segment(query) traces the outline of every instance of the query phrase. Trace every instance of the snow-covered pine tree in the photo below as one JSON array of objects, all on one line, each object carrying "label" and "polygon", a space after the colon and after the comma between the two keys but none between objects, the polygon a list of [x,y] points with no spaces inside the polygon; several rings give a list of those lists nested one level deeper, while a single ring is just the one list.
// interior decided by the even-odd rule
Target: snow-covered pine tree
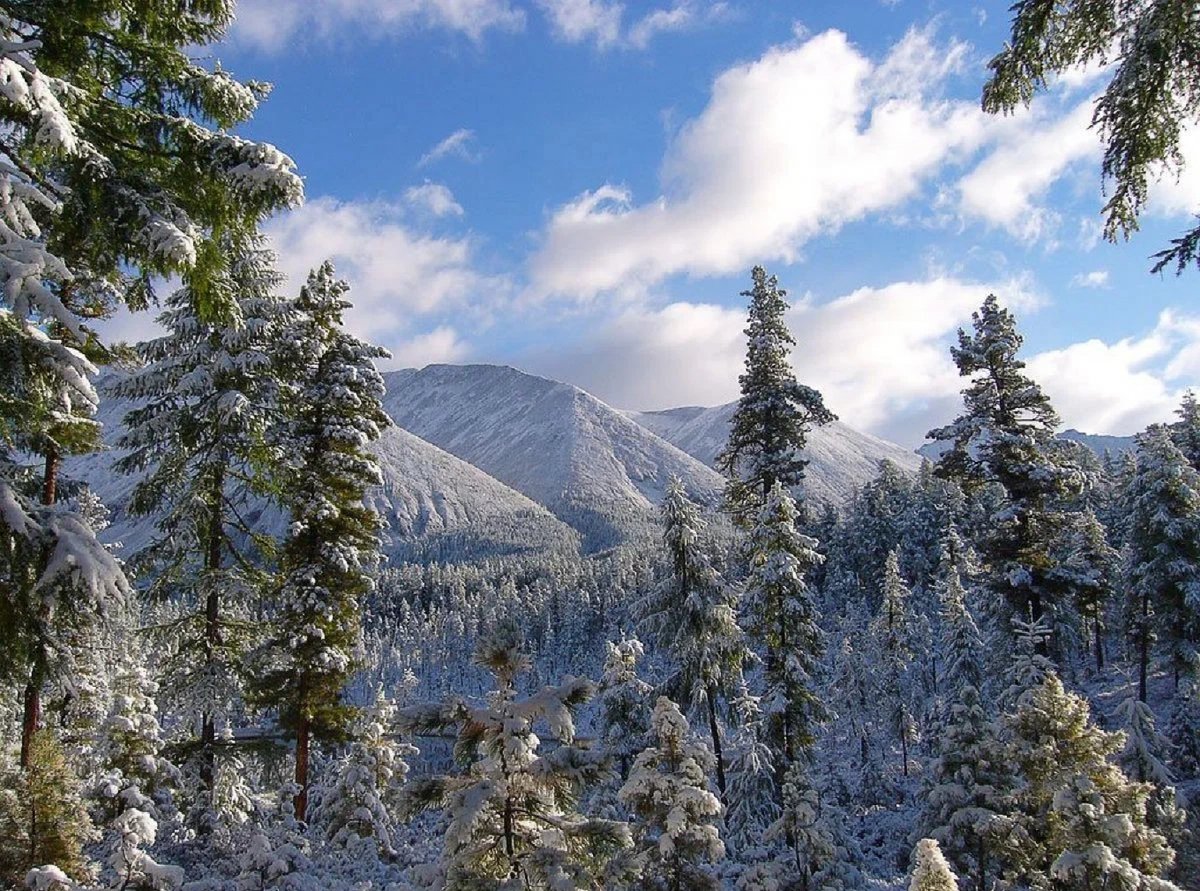
[{"label": "snow-covered pine tree", "polygon": [[52,865],[78,881],[86,880],[89,870],[83,847],[95,837],[95,831],[82,799],[79,778],[69,763],[53,730],[44,727],[33,734],[26,765],[8,771],[0,786],[0,879],[9,887],[18,887],[24,883],[25,874],[36,867]]},{"label": "snow-covered pine tree", "polygon": [[983,641],[975,621],[966,603],[966,595],[958,570],[951,568],[940,593],[942,637],[939,648],[942,653],[943,668],[940,689],[949,701],[954,701],[963,688],[969,686],[980,692],[984,688]]},{"label": "snow-covered pine tree", "polygon": [[1169,425],[1170,435],[1180,451],[1196,471],[1200,473],[1200,404],[1194,391],[1189,389],[1184,394],[1180,406],[1176,411],[1179,420]]},{"label": "snow-covered pine tree", "polygon": [[1134,697],[1128,697],[1118,708],[1118,713],[1122,720],[1122,727],[1125,737],[1125,743],[1118,760],[1122,767],[1134,778],[1140,782],[1151,782],[1161,786],[1169,786],[1172,781],[1171,773],[1160,758],[1170,749],[1170,742],[1156,729],[1154,714],[1145,702]]},{"label": "snow-covered pine tree", "polygon": [[202,296],[186,285],[171,296],[159,321],[168,333],[139,347],[146,366],[117,381],[113,392],[136,403],[127,414],[120,446],[128,451],[116,466],[125,473],[141,473],[128,509],[135,515],[157,514],[157,538],[136,559],[152,568],[153,587],[179,604],[180,618],[168,624],[170,654],[164,662],[172,700],[181,718],[199,723],[199,739],[194,753],[201,798],[210,798],[215,783],[217,727],[228,720],[242,694],[243,654],[247,646],[247,601],[266,581],[255,558],[256,530],[247,525],[245,508],[252,493],[269,491],[269,469],[281,456],[268,440],[268,429],[278,418],[279,379],[271,355],[290,312],[286,302],[275,294],[279,281],[272,255],[257,236],[247,241],[227,240],[229,271],[222,284],[233,313],[233,321],[206,322],[201,313]]},{"label": "snow-covered pine tree", "polygon": [[412,745],[392,740],[396,709],[381,688],[377,688],[372,703],[354,722],[351,741],[344,754],[331,765],[332,781],[321,788],[318,801],[312,809],[310,822],[334,845],[345,850],[353,860],[366,855],[387,860],[395,857],[393,812],[398,809],[400,792],[408,773],[407,757],[417,752]]},{"label": "snow-covered pine tree", "polygon": [[928,770],[924,783],[923,806],[919,832],[937,840],[971,882],[976,891],[988,891],[1010,837],[1013,821],[1007,814],[1009,789],[1012,785],[998,731],[982,703],[979,688],[983,674],[982,646],[969,614],[950,590],[946,599],[948,614],[945,626],[955,641],[948,650],[948,690],[952,690],[948,713],[939,734],[938,755]]},{"label": "snow-covered pine tree", "polygon": [[1087,700],[1066,690],[1052,670],[1039,683],[1026,689],[1018,698],[1014,710],[1003,717],[1006,754],[1017,780],[1009,814],[1017,823],[1003,871],[1009,881],[1039,887],[1051,879],[1055,888],[1083,890],[1102,887],[1175,889],[1163,876],[1175,856],[1163,835],[1147,823],[1147,805],[1154,787],[1130,780],[1111,759],[1123,746],[1123,734],[1105,732],[1091,722]]},{"label": "snow-covered pine tree", "polygon": [[[811,776],[806,759],[796,759],[789,766],[783,780],[782,806],[780,816],[767,832],[767,839],[783,843],[783,850],[775,862],[772,872],[780,887],[810,889],[814,891],[847,891],[860,886],[861,878],[851,862],[841,832],[836,808]],[[748,881],[739,886],[745,891],[759,887]]]},{"label": "snow-covered pine tree", "polygon": [[295,736],[295,782],[300,790],[295,806],[297,820],[306,820],[310,741],[342,738],[353,715],[342,696],[361,642],[361,604],[374,585],[370,576],[377,562],[381,519],[363,500],[367,487],[380,481],[378,466],[368,447],[391,422],[381,407],[385,388],[372,360],[389,357],[387,351],[364,343],[343,330],[348,285],[336,278],[332,264],[327,262],[310,274],[296,303],[294,316],[278,335],[284,368],[284,420],[270,433],[278,445],[280,498],[292,518],[283,548],[267,638],[257,653],[250,689],[254,702],[275,708],[280,725]]},{"label": "snow-covered pine tree", "polygon": [[[163,0],[144,0],[135,7],[109,0],[88,5],[58,1],[0,9],[0,61],[5,69],[0,116],[6,135],[0,181],[0,278],[7,283],[0,297],[0,443],[0,540],[22,539],[23,547],[5,550],[27,566],[17,575],[36,577],[43,616],[17,602],[0,604],[14,621],[0,624],[18,634],[19,648],[5,647],[11,657],[22,653],[25,718],[23,761],[41,716],[41,693],[51,644],[45,641],[56,612],[96,613],[97,588],[49,597],[59,573],[43,573],[47,553],[56,555],[60,570],[71,552],[78,566],[96,569],[94,538],[76,512],[57,502],[62,458],[96,446],[92,360],[105,354],[85,320],[104,317],[121,301],[136,309],[147,305],[154,277],[180,274],[202,287],[224,261],[213,232],[250,229],[271,210],[300,202],[303,188],[292,161],[272,146],[232,135],[228,130],[250,118],[267,89],[263,84],[246,85],[194,61],[196,47],[219,39],[232,18],[231,1],[184,8]],[[10,447],[40,459],[39,481],[31,481],[30,468],[14,460]],[[29,591],[29,584],[3,584],[4,600]],[[218,305],[219,289],[205,289],[207,305]],[[100,574],[115,580],[113,563]]]},{"label": "snow-covered pine tree", "polygon": [[925,838],[918,842],[913,854],[913,867],[908,891],[958,891],[958,881],[935,839]]},{"label": "snow-covered pine tree", "polygon": [[876,649],[881,658],[879,689],[883,700],[878,704],[885,716],[884,722],[901,746],[902,773],[905,777],[909,775],[909,748],[915,729],[911,699],[911,687],[909,671],[913,659],[912,638],[913,618],[909,605],[910,591],[900,573],[897,551],[893,550],[887,557],[883,579],[880,610],[870,626]]},{"label": "snow-covered pine tree", "polygon": [[765,836],[780,814],[780,800],[775,779],[776,766],[774,752],[764,739],[765,731],[757,699],[746,693],[733,707],[736,720],[730,747],[730,764],[725,817],[726,845],[732,858],[743,865],[764,862],[770,857],[772,845]]},{"label": "snow-covered pine tree", "polygon": [[813,598],[806,583],[807,570],[824,559],[816,550],[818,542],[798,530],[796,504],[781,483],[776,482],[769,492],[744,548],[748,565],[742,604],[748,632],[759,642],[764,652],[763,689],[760,701],[768,742],[774,752],[778,781],[796,758],[806,758],[825,712],[816,689],[815,671],[824,649]]},{"label": "snow-covered pine tree", "polygon": [[598,697],[600,709],[599,717],[605,750],[617,761],[620,781],[624,782],[635,755],[646,747],[650,723],[650,703],[653,687],[638,675],[638,663],[644,656],[644,647],[636,637],[626,637],[615,643],[606,641],[606,653]]},{"label": "snow-covered pine tree", "polygon": [[1062,534],[1062,541],[1059,548],[1062,558],[1050,571],[1050,575],[1057,580],[1065,595],[1071,598],[1075,611],[1086,626],[1086,632],[1090,638],[1096,670],[1101,671],[1104,666],[1104,623],[1115,594],[1115,582],[1119,575],[1119,554],[1109,543],[1106,530],[1090,507],[1069,516]]},{"label": "snow-covered pine tree", "polygon": [[712,742],[718,789],[724,797],[726,783],[721,724],[723,715],[744,686],[743,667],[751,658],[736,617],[736,595],[718,574],[705,551],[702,536],[705,526],[696,505],[688,499],[680,481],[674,477],[669,481],[661,512],[668,571],[666,578],[634,605],[643,627],[668,655],[673,673],[664,686],[684,704],[705,717]]},{"label": "snow-covered pine tree", "polygon": [[723,810],[720,800],[708,789],[708,776],[713,754],[693,739],[687,719],[668,697],[659,697],[653,710],[652,723],[656,744],[640,753],[619,795],[635,819],[646,865],[638,887],[653,891],[717,891],[721,885],[713,866],[726,856],[717,825]]},{"label": "snow-covered pine tree", "polygon": [[[431,808],[443,810],[448,818],[442,862],[445,891],[474,891],[486,888],[501,891],[552,891],[559,888],[600,889],[614,885],[630,868],[624,853],[633,844],[626,823],[588,818],[575,810],[582,791],[611,774],[605,757],[576,740],[573,712],[595,692],[591,682],[570,678],[523,698],[517,695],[517,679],[531,667],[521,634],[513,622],[502,622],[480,638],[475,661],[494,675],[495,687],[484,704],[473,705],[456,698],[443,703],[410,706],[399,712],[398,727],[410,734],[456,732],[455,758],[467,766],[461,774],[423,777],[407,784],[402,811],[411,813]],[[544,723],[559,746],[543,754],[535,725]]]},{"label": "snow-covered pine tree", "polygon": [[1047,574],[1054,564],[1050,553],[1061,526],[1062,497],[1079,486],[1078,474],[1053,443],[1059,418],[1041,388],[1025,374],[1018,352],[1023,342],[1011,313],[990,294],[973,317],[973,334],[959,330],[958,345],[950,350],[961,376],[972,379],[964,391],[964,412],[951,424],[926,434],[930,439],[951,445],[938,461],[937,472],[975,491],[989,484],[999,485],[1004,495],[979,546],[988,567],[987,583],[991,591],[988,614],[994,628],[1006,632],[1013,617],[1038,619],[1047,613],[1052,624],[1060,607],[1059,584]]},{"label": "snow-covered pine tree", "polygon": [[795,342],[786,325],[786,292],[778,287],[776,276],[769,276],[764,268],[756,265],[751,272],[753,287],[740,295],[750,299],[746,333],[747,349],[744,372],[739,379],[741,395],[731,423],[728,443],[717,459],[717,465],[727,478],[726,502],[732,516],[739,522],[751,524],[776,481],[791,490],[802,481],[806,462],[801,456],[811,426],[826,424],[836,418],[825,406],[821,393],[796,381],[788,356]]},{"label": "snow-covered pine tree", "polygon": [[1200,536],[1200,473],[1193,469],[1162,427],[1152,427],[1138,437],[1137,469],[1127,496],[1130,508],[1127,549],[1127,572],[1129,629],[1136,643],[1139,668],[1139,698],[1145,702],[1152,639],[1163,640],[1178,689],[1180,680],[1200,666]]}]

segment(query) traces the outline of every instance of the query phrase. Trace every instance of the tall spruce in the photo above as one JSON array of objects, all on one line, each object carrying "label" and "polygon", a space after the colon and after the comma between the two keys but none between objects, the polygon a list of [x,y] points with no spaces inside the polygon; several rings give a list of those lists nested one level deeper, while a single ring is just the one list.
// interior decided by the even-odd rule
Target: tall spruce
[{"label": "tall spruce", "polygon": [[1137,468],[1127,496],[1130,509],[1127,548],[1128,627],[1135,644],[1139,669],[1139,700],[1145,701],[1152,641],[1162,639],[1177,686],[1184,675],[1196,670],[1200,652],[1200,554],[1200,474],[1190,466],[1163,427],[1153,427],[1138,437]]},{"label": "tall spruce", "polygon": [[836,417],[826,408],[821,393],[796,381],[788,356],[795,342],[786,324],[786,292],[778,287],[776,276],[769,276],[761,265],[752,270],[753,287],[740,296],[751,298],[746,329],[747,349],[744,372],[739,379],[741,395],[731,423],[728,443],[717,459],[717,467],[727,476],[726,501],[730,513],[739,523],[750,524],[776,482],[791,490],[801,482],[807,462],[801,455],[811,426],[829,423]]},{"label": "tall spruce", "polygon": [[998,486],[1002,496],[979,546],[988,567],[988,582],[992,595],[988,613],[995,629],[1008,629],[1012,617],[1057,620],[1063,607],[1060,581],[1050,572],[1056,564],[1054,548],[1062,521],[1063,498],[1078,485],[1079,475],[1054,443],[1059,418],[1039,385],[1027,376],[1018,354],[1023,341],[1012,315],[990,294],[973,317],[973,334],[958,330],[958,345],[950,350],[960,374],[972,382],[963,392],[965,410],[952,424],[929,432],[927,437],[950,446],[938,461],[937,472],[976,492],[988,485]]},{"label": "tall spruce", "polygon": [[200,296],[186,286],[174,292],[159,320],[168,333],[139,347],[145,366],[118,381],[113,393],[136,404],[127,414],[120,446],[128,452],[116,465],[122,472],[140,474],[129,505],[131,514],[157,517],[157,538],[134,558],[151,572],[152,590],[176,603],[177,618],[167,624],[167,680],[177,713],[200,724],[194,763],[202,798],[211,798],[215,780],[217,732],[235,714],[242,696],[251,604],[258,599],[267,580],[255,544],[264,543],[246,517],[253,498],[270,490],[270,469],[282,456],[267,434],[279,417],[280,388],[272,353],[291,310],[276,292],[279,281],[272,254],[256,239],[226,243],[234,258],[221,286],[235,312],[235,321],[205,321],[200,312]]},{"label": "tall spruce", "polygon": [[806,581],[806,572],[823,559],[816,549],[818,542],[799,531],[796,504],[782,484],[776,481],[768,495],[745,547],[750,570],[744,585],[743,606],[748,631],[764,650],[763,685],[760,702],[769,742],[775,756],[777,782],[782,787],[785,774],[794,759],[807,757],[824,714],[814,675],[824,649],[815,605]]},{"label": "tall spruce", "polygon": [[678,478],[671,478],[661,510],[664,545],[668,564],[666,578],[635,605],[643,626],[668,655],[673,672],[664,687],[689,708],[703,715],[712,741],[718,788],[724,798],[726,787],[722,724],[730,706],[744,688],[743,668],[751,658],[736,613],[736,595],[716,571],[704,549],[703,535],[705,524],[696,505],[689,500]]},{"label": "tall spruce", "polygon": [[270,630],[258,656],[251,689],[253,701],[276,709],[280,725],[295,737],[296,819],[305,820],[309,782],[310,740],[342,738],[353,712],[342,700],[361,643],[361,606],[373,584],[371,576],[377,560],[381,519],[363,500],[368,487],[380,481],[379,468],[368,447],[391,422],[382,409],[383,382],[372,360],[389,356],[385,350],[365,344],[343,330],[343,313],[351,305],[345,297],[349,285],[337,279],[329,261],[310,274],[296,303],[294,318],[280,334],[286,382],[281,400],[287,415],[272,433],[278,444],[281,497],[292,518],[284,544]]},{"label": "tall spruce", "polygon": [[[55,591],[56,573],[46,574],[49,555],[75,550],[79,564],[96,569],[94,536],[71,505],[61,502],[59,481],[65,457],[98,447],[92,361],[107,357],[91,323],[123,303],[137,310],[149,303],[155,278],[179,275],[193,284],[208,309],[224,308],[219,282],[226,257],[216,243],[218,231],[246,233],[274,209],[300,203],[303,186],[291,160],[272,146],[233,135],[228,131],[249,119],[268,90],[266,84],[244,83],[194,61],[194,48],[220,40],[233,17],[230,0],[181,6],[168,0],[103,1],[82,5],[68,0],[6,4],[0,7],[0,62],[5,72],[0,88],[4,162],[0,167],[0,276],[6,284],[0,296],[0,498],[7,505],[0,518],[0,540],[8,544],[1,610],[14,620],[3,623],[5,650],[24,659],[16,681],[24,690],[23,761],[27,759],[29,739],[41,721],[41,701],[56,615],[96,616],[106,593],[125,584],[114,564],[104,567],[105,585]],[[32,577],[44,609],[28,610]]]}]

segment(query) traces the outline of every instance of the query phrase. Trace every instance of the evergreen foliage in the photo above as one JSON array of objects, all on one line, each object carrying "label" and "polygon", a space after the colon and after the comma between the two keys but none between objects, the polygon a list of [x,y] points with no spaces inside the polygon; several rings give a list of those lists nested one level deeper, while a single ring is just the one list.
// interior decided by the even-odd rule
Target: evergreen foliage
[{"label": "evergreen foliage", "polygon": [[717,460],[717,467],[727,476],[726,506],[738,522],[751,523],[776,482],[791,490],[800,484],[807,461],[801,457],[810,427],[835,421],[818,391],[797,383],[787,355],[795,342],[786,324],[786,292],[778,287],[777,279],[759,265],[752,270],[752,289],[741,293],[750,300],[746,332],[747,350],[744,373],[739,378],[741,395],[731,423],[729,441]]}]

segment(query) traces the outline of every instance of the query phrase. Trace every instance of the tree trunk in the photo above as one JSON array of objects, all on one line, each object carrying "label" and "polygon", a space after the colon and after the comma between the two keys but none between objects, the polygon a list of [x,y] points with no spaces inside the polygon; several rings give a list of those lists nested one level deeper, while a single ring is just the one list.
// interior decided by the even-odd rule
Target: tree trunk
[{"label": "tree trunk", "polygon": [[[31,638],[31,653],[29,674],[23,697],[23,714],[19,762],[20,768],[29,768],[31,740],[40,723],[42,711],[41,695],[45,674],[45,623],[50,620],[49,607],[44,604],[38,607],[38,617]],[[57,482],[62,456],[51,446],[44,455],[44,471],[42,489],[42,504],[48,506],[55,505],[57,498]],[[48,564],[50,557],[49,548],[42,556],[41,564]]]},{"label": "tree trunk", "polygon": [[1101,672],[1104,667],[1104,660],[1102,636],[1102,626],[1099,618],[1096,618],[1093,623],[1093,631],[1094,637],[1093,641],[1096,666],[1097,672]]},{"label": "tree trunk", "polygon": [[310,720],[306,714],[302,714],[299,720],[297,731],[295,763],[295,781],[299,788],[294,798],[295,816],[298,821],[305,822],[308,799],[309,779]]},{"label": "tree trunk", "polygon": [[725,802],[726,792],[726,781],[719,727],[717,721],[715,705],[715,691],[711,683],[706,688],[706,698],[709,726],[712,738],[716,767],[717,783],[721,799]]},{"label": "tree trunk", "polygon": [[908,739],[908,722],[902,716],[902,724],[900,730],[900,734],[902,749],[902,772],[905,777],[909,776]]},{"label": "tree trunk", "polygon": [[1149,654],[1149,598],[1148,593],[1143,593],[1141,607],[1141,617],[1138,646],[1139,650],[1139,700],[1144,703],[1147,697],[1147,681]]},{"label": "tree trunk", "polygon": [[[208,527],[205,534],[205,574],[210,577],[205,603],[204,644],[205,661],[210,665],[216,660],[216,652],[221,643],[220,610],[220,597],[218,589],[211,578],[220,568],[223,536],[222,507],[224,484],[224,469],[218,469],[214,474],[210,496]],[[203,789],[211,798],[215,785],[215,718],[211,710],[202,713],[200,781]]]}]

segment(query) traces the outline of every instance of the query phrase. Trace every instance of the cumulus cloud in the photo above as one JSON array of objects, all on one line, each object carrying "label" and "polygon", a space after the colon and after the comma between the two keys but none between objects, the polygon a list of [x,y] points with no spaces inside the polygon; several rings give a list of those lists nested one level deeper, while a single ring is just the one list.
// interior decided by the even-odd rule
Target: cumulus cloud
[{"label": "cumulus cloud", "polygon": [[618,47],[644,49],[659,34],[684,30],[720,18],[728,12],[728,5],[724,2],[705,3],[698,0],[678,0],[673,6],[651,9],[624,29],[625,4],[611,0],[535,0],[547,19],[556,38],[567,43],[592,43],[599,49]]},{"label": "cumulus cloud", "polygon": [[1051,234],[1058,221],[1053,212],[1038,202],[1046,192],[1072,166],[1084,161],[1094,162],[1099,158],[1101,147],[1099,135],[1089,128],[1093,111],[1093,99],[1079,102],[1067,115],[1054,119],[1043,113],[1025,115],[999,130],[999,143],[958,185],[961,213],[1004,229],[1021,240],[1033,241]]},{"label": "cumulus cloud", "polygon": [[[822,304],[810,298],[796,301],[787,318],[797,342],[792,358],[798,378],[822,391],[829,406],[847,423],[911,446],[919,444],[927,430],[950,419],[957,410],[961,385],[947,347],[957,327],[967,324],[988,293],[995,292],[1010,305],[1029,310],[1038,300],[1025,281],[1018,279],[987,284],[940,276],[921,281],[893,283],[879,288],[866,287]],[[565,355],[529,357],[524,363],[546,374],[564,376],[622,408],[655,409],[687,404],[717,404],[735,399],[745,351],[743,310],[705,304],[675,303],[660,309],[626,308]]]},{"label": "cumulus cloud", "polygon": [[716,79],[707,109],[684,127],[669,150],[662,169],[663,195],[640,205],[627,190],[610,183],[577,197],[553,213],[530,265],[531,294],[587,298],[603,292],[638,291],[677,273],[708,275],[733,273],[761,260],[794,260],[805,240],[873,212],[896,207],[913,196],[946,161],[979,145],[988,127],[975,104],[938,98],[942,79],[962,61],[961,46],[936,46],[929,31],[911,30],[878,65],[867,58],[841,32],[829,31],[796,44],[773,48],[756,61],[727,70]]},{"label": "cumulus cloud", "polygon": [[1180,138],[1180,151],[1183,161],[1182,169],[1164,171],[1159,180],[1151,186],[1150,193],[1149,210],[1160,215],[1191,215],[1200,214],[1200,125],[1193,125],[1184,130]]},{"label": "cumulus cloud", "polygon": [[1124,338],[1113,343],[1092,339],[1038,354],[1027,360],[1028,373],[1043,386],[1066,426],[1092,433],[1127,435],[1135,433],[1152,423],[1170,420],[1184,390],[1200,382],[1200,317],[1186,317],[1169,311],[1162,313],[1155,328],[1144,335]]},{"label": "cumulus cloud", "polygon": [[427,181],[421,185],[408,188],[405,192],[405,201],[414,208],[425,212],[437,217],[448,216],[464,216],[464,209],[457,201],[449,188],[442,184]]},{"label": "cumulus cloud", "polygon": [[266,227],[292,291],[299,288],[311,268],[332,257],[339,275],[350,282],[353,307],[346,320],[359,335],[389,347],[407,334],[413,319],[463,306],[472,296],[504,294],[505,283],[483,276],[473,267],[472,245],[468,239],[427,235],[408,226],[401,211],[391,204],[343,202],[323,196],[271,221]]},{"label": "cumulus cloud", "polygon": [[421,156],[417,163],[417,167],[425,167],[447,157],[456,157],[472,162],[477,162],[481,155],[474,149],[475,135],[473,130],[462,128],[455,131],[442,140]]},{"label": "cumulus cloud", "polygon": [[1109,280],[1109,271],[1102,269],[1076,274],[1072,279],[1072,285],[1076,287],[1093,288],[1104,288],[1108,286]]},{"label": "cumulus cloud", "polygon": [[401,34],[419,30],[443,30],[460,33],[475,41],[480,41],[489,30],[518,31],[524,27],[525,14],[506,0],[318,0],[239,0],[235,22],[229,36],[236,42],[275,52],[293,48],[297,41],[311,42],[317,39],[327,40],[346,33],[368,34],[372,36]]},{"label": "cumulus cloud", "polygon": [[389,368],[418,368],[435,363],[451,363],[463,361],[470,353],[469,347],[451,326],[438,326],[432,330],[407,339],[390,348],[392,354],[391,359],[382,364]]}]

